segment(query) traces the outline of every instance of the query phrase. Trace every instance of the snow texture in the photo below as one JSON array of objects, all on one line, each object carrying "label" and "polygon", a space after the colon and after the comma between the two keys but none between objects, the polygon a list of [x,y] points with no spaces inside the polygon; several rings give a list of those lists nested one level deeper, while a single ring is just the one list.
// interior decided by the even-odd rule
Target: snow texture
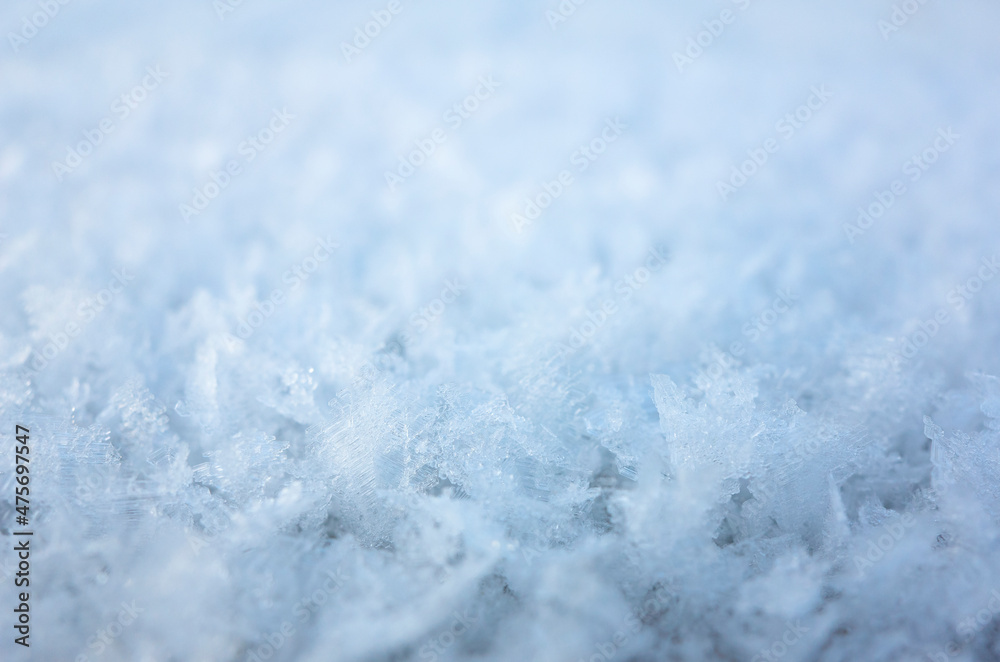
[{"label": "snow texture", "polygon": [[[0,499],[3,660],[92,662],[349,661],[1000,660],[1000,190],[998,5],[987,0],[806,3],[748,0],[689,3],[578,1],[365,2],[10,0],[0,11],[5,42],[0,57]],[[12,643],[15,423],[32,429],[32,648]]]}]

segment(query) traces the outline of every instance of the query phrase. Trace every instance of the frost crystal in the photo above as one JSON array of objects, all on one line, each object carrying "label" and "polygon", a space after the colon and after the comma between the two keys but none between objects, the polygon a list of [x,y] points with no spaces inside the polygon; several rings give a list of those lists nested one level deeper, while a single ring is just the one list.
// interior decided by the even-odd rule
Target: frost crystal
[{"label": "frost crystal", "polygon": [[[1,660],[93,662],[564,662],[1000,660],[1000,317],[996,3],[763,3],[474,2],[171,2],[145,7],[43,0],[7,4],[0,113],[0,490]],[[17,478],[12,439],[16,424],[31,428],[31,649],[11,638]]]}]

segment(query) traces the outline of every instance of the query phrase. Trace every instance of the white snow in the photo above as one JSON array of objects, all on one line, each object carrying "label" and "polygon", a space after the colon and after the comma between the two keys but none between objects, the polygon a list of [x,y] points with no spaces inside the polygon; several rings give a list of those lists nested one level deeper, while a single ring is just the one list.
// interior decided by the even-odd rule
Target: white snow
[{"label": "white snow", "polygon": [[0,658],[74,661],[295,661],[1000,660],[1000,270],[997,5],[983,0],[807,3],[720,0],[707,5],[650,2],[296,2],[209,0],[148,3],[11,0],[0,11],[0,431],[1,610],[13,607],[14,425],[32,428],[32,648],[14,645],[9,616],[1,621]]}]

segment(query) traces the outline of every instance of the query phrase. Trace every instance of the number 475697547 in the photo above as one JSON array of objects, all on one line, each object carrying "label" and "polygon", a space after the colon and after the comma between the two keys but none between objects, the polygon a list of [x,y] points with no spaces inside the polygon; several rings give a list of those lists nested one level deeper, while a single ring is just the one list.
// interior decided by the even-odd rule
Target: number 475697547
[{"label": "number 475697547", "polygon": [[29,502],[29,491],[28,484],[30,480],[29,475],[29,458],[30,450],[28,444],[30,429],[17,425],[15,430],[17,443],[15,461],[17,477],[16,482],[20,487],[16,487],[16,511],[22,516],[27,517]]}]

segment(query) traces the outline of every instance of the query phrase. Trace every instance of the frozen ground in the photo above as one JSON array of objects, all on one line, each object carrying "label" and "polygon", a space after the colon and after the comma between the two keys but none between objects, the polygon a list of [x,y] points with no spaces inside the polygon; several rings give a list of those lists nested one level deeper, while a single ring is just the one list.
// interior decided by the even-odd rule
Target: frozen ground
[{"label": "frozen ground", "polygon": [[[214,2],[8,1],[0,14],[0,356],[2,659],[54,661],[325,661],[1000,660],[1000,333],[998,104],[1000,7],[984,0],[898,4],[890,2],[562,2],[533,2]],[[32,429],[32,648],[13,644],[14,424]]]}]

